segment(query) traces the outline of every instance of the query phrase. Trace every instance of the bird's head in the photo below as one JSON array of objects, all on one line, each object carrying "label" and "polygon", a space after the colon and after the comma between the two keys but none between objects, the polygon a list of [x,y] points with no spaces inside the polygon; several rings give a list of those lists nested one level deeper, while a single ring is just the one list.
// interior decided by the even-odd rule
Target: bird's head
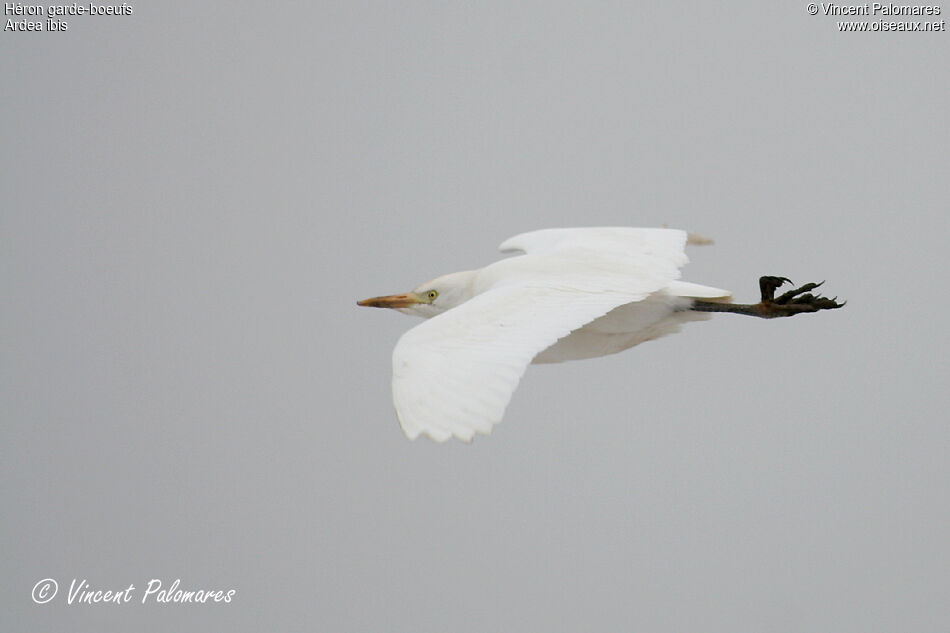
[{"label": "bird's head", "polygon": [[356,302],[361,306],[391,308],[407,314],[428,318],[438,315],[470,299],[474,294],[474,278],[477,271],[464,271],[441,276],[421,285],[408,293],[375,297]]}]

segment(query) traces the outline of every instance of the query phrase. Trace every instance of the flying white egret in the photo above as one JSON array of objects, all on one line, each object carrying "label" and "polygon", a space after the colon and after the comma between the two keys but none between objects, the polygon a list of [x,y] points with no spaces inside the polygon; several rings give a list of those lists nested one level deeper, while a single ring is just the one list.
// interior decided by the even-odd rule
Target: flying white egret
[{"label": "flying white egret", "polygon": [[393,401],[402,429],[411,440],[423,433],[439,443],[453,437],[469,442],[476,433],[488,434],[499,421],[527,365],[599,357],[678,331],[683,322],[707,319],[710,312],[730,312],[770,319],[843,306],[834,300],[808,293],[821,284],[810,283],[775,297],[775,290],[789,280],[783,277],[760,278],[761,301],[756,304],[734,304],[728,291],[679,280],[679,269],[689,261],[683,249],[691,236],[680,230],[615,227],[540,229],[513,237],[500,244],[501,252],[523,252],[479,269],[448,274],[425,283],[405,294],[376,297],[357,302],[362,306],[390,308],[429,319],[404,333],[393,351]]}]

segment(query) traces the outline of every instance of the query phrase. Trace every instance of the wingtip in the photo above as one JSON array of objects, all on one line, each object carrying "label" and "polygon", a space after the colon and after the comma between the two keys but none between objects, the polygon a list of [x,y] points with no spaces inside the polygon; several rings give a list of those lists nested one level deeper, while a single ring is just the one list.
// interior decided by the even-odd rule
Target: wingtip
[{"label": "wingtip", "polygon": [[715,243],[713,239],[696,233],[688,232],[687,235],[687,244],[692,245],[711,245]]},{"label": "wingtip", "polygon": [[403,429],[404,435],[411,441],[415,441],[421,436],[425,436],[430,440],[438,444],[443,444],[454,438],[467,445],[471,445],[477,435],[489,436],[492,432],[491,428],[486,430],[476,429],[472,429],[470,433],[462,433],[458,432],[446,433],[441,433],[435,432],[431,429],[426,429],[416,430],[413,432]]}]

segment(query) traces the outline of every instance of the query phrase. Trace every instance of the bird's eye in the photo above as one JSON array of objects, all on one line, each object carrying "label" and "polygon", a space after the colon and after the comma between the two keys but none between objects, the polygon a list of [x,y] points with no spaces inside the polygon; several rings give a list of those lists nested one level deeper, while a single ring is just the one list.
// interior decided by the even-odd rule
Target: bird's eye
[{"label": "bird's eye", "polygon": [[426,296],[431,300],[435,300],[438,296],[438,292],[435,290],[431,290],[426,293]]}]

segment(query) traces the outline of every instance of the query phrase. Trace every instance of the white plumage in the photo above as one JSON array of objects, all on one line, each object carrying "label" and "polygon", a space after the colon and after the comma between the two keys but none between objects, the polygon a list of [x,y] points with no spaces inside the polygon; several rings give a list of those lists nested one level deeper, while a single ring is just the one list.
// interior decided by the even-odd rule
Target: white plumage
[{"label": "white plumage", "polygon": [[477,433],[488,434],[501,419],[523,373],[531,362],[556,362],[607,355],[675,331],[682,322],[707,318],[707,314],[688,311],[694,298],[727,302],[729,291],[679,281],[679,268],[689,262],[684,252],[688,234],[680,230],[623,228],[543,229],[518,235],[501,243],[500,250],[524,254],[495,262],[479,270],[449,274],[426,283],[409,293],[365,300],[359,304],[391,308],[429,318],[400,337],[393,353],[393,398],[400,424],[409,439],[424,434],[439,442],[455,437],[468,442]]}]

